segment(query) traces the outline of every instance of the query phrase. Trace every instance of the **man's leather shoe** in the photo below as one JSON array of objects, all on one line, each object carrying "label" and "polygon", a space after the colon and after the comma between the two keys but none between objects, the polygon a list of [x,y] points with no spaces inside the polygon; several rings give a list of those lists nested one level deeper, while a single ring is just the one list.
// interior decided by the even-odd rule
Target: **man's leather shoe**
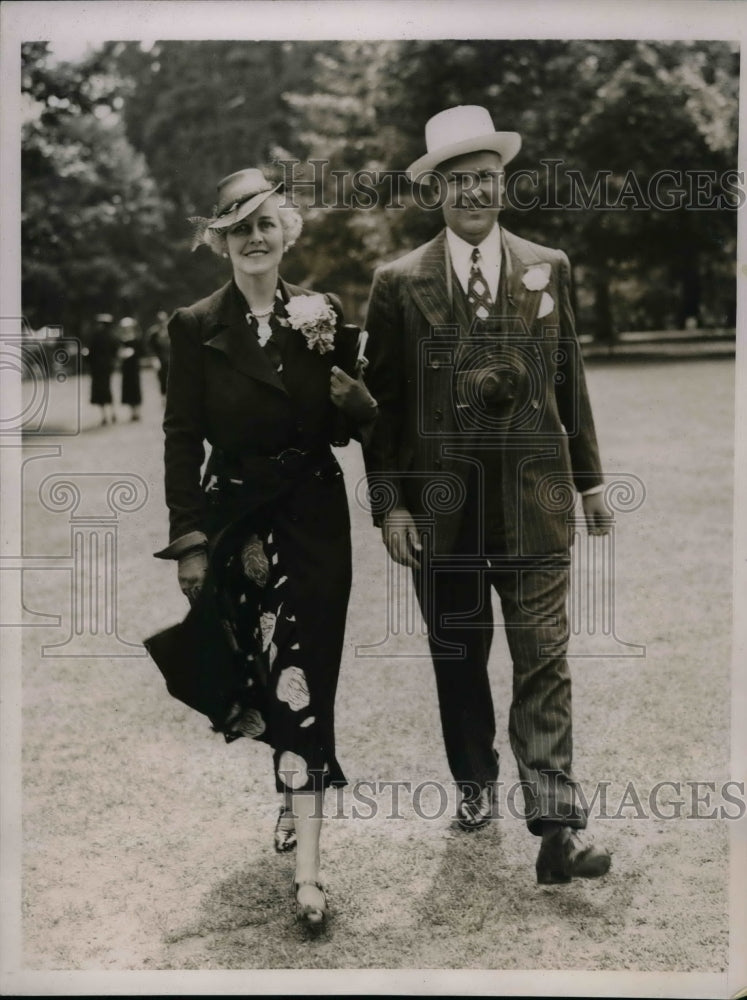
[{"label": "man's leather shoe", "polygon": [[492,783],[481,788],[477,795],[464,795],[458,807],[456,816],[459,826],[465,831],[474,831],[484,826],[492,819],[494,796],[494,787]]},{"label": "man's leather shoe", "polygon": [[566,826],[560,826],[551,832],[543,834],[541,845],[536,862],[537,882],[541,884],[557,884],[568,883],[574,878],[595,878],[606,874],[610,868],[611,860],[609,852],[591,843],[584,843],[578,831]]}]

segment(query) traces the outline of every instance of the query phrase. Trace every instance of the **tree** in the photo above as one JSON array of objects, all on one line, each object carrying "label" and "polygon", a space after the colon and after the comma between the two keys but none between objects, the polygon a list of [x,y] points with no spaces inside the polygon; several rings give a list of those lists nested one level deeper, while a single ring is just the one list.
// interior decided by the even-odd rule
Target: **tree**
[{"label": "tree", "polygon": [[32,43],[22,46],[22,86],[26,101],[22,133],[22,297],[24,311],[32,326],[63,324],[73,335],[84,331],[95,312],[140,315],[149,296],[158,293],[144,250],[150,239],[158,236],[162,222],[159,199],[144,159],[128,143],[117,110],[116,82],[107,75],[96,55],[79,66],[49,64],[46,43]]},{"label": "tree", "polygon": [[156,182],[165,213],[165,237],[159,277],[164,288],[163,308],[171,309],[212,291],[228,276],[227,266],[202,246],[192,254],[189,216],[209,216],[214,203],[217,182],[232,171],[251,166],[271,168],[274,160],[305,155],[296,118],[286,99],[287,90],[308,84],[309,67],[319,46],[293,42],[209,41],[179,42],[165,41],[144,50],[138,43],[111,43],[103,52],[123,81],[123,112],[128,139],[146,160]]}]

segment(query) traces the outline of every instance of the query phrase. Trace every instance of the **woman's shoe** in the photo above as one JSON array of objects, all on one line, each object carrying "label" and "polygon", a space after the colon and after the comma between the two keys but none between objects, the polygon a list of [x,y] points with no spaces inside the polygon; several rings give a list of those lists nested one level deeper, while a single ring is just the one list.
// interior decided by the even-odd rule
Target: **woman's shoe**
[{"label": "woman's shoe", "polygon": [[292,810],[282,806],[279,813],[274,832],[274,846],[275,852],[280,854],[292,851],[296,846],[297,838]]},{"label": "woman's shoe", "polygon": [[[325,921],[327,912],[327,898],[324,888],[320,882],[311,880],[294,881],[294,889],[296,897],[296,919],[312,929],[319,929]],[[299,900],[299,891],[306,886],[314,887],[321,896],[321,904],[303,903]]]}]

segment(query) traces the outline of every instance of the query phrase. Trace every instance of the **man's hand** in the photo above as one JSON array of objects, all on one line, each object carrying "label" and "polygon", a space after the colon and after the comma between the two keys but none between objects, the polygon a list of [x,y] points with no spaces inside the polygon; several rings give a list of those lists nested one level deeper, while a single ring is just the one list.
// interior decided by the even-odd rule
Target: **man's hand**
[{"label": "man's hand", "polygon": [[376,401],[368,390],[362,379],[354,379],[337,366],[333,366],[331,370],[330,385],[330,397],[333,403],[344,411],[347,416],[359,423],[363,423],[373,418],[377,411]]},{"label": "man's hand", "polygon": [[178,580],[180,588],[192,605],[197,597],[203,585],[208,563],[207,553],[203,550],[193,550],[180,558],[178,562]]},{"label": "man's hand", "polygon": [[420,563],[418,555],[422,550],[419,534],[411,514],[406,508],[396,508],[385,515],[382,525],[382,537],[390,556],[397,562],[403,565],[420,568]]},{"label": "man's hand", "polygon": [[606,504],[603,491],[587,495],[582,495],[582,504],[588,532],[591,535],[604,535],[609,533],[614,518]]}]

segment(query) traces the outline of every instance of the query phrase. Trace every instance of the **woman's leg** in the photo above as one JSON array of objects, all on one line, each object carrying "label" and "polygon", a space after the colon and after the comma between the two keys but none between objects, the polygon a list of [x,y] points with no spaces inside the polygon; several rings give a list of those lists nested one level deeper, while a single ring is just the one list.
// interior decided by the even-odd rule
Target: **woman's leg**
[{"label": "woman's leg", "polygon": [[282,794],[282,801],[274,833],[274,846],[276,853],[287,853],[295,849],[297,841],[295,830],[295,819],[293,813],[292,795],[289,789]]},{"label": "woman's leg", "polygon": [[323,892],[314,884],[320,881],[320,840],[323,812],[323,791],[310,791],[293,793],[291,797],[297,836],[297,848],[295,882],[300,885],[297,891],[297,900],[300,905],[318,911],[320,922],[326,909],[326,901]]}]

